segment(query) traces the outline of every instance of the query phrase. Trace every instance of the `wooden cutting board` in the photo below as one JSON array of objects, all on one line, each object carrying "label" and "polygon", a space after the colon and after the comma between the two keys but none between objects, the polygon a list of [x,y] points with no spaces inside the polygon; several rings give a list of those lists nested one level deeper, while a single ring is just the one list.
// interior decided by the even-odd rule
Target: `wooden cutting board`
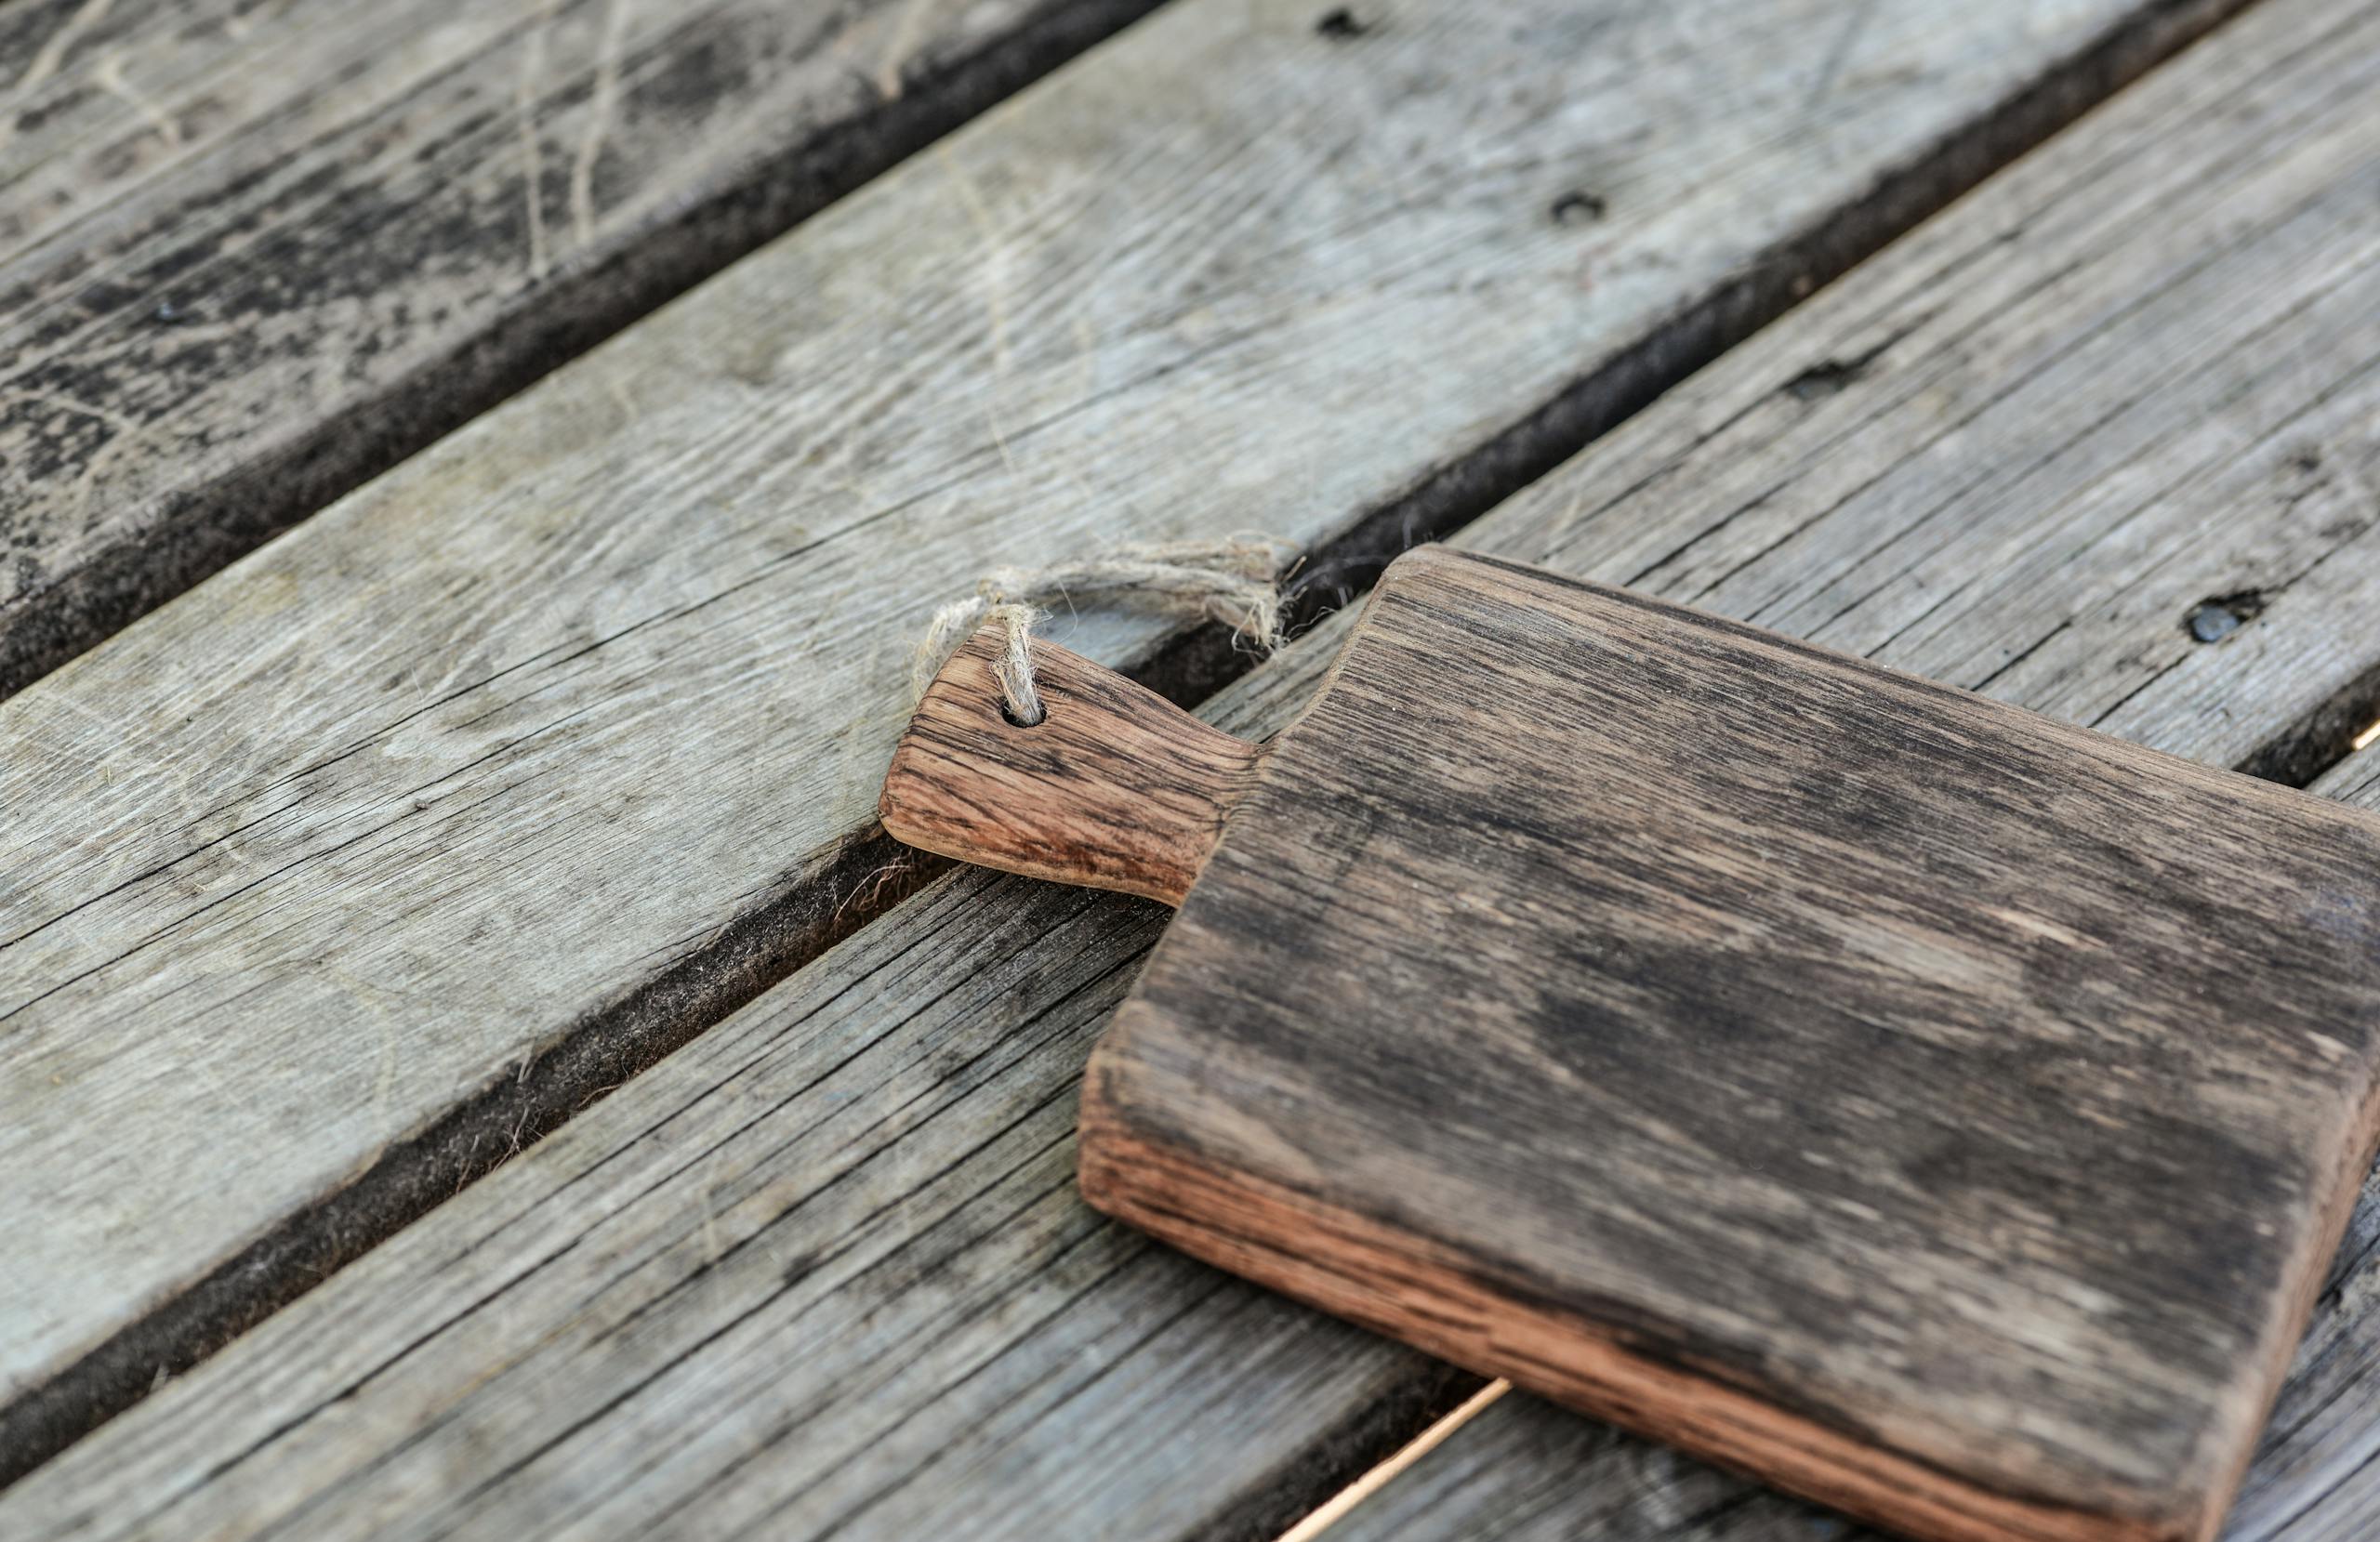
[{"label": "wooden cutting board", "polygon": [[1009,723],[990,673],[999,636],[980,634],[943,669],[899,748],[881,801],[887,828],[916,846],[1012,870],[1166,899],[1181,910],[1091,1062],[1081,1105],[1081,1185],[1091,1203],[1207,1259],[1451,1359],[1922,1538],[2202,1539],[2219,1525],[2373,1150],[2380,996],[2380,818],[2175,758],[1742,625],[1520,567],[1425,547],[1390,567],[1320,695],[1297,724],[1263,747],[1224,736],[1087,660],[1036,644],[1046,721]]}]

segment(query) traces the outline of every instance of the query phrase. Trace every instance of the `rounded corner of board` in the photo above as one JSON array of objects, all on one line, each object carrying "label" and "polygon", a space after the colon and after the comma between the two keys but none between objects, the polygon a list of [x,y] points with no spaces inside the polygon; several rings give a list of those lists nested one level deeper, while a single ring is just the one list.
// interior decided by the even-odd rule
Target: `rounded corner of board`
[{"label": "rounded corner of board", "polygon": [[1392,560],[1382,571],[1374,586],[1375,592],[1411,581],[1424,579],[1461,569],[1476,561],[1451,547],[1435,541],[1408,547]]},{"label": "rounded corner of board", "polygon": [[1093,1195],[1094,1174],[1104,1183],[1130,1166],[1125,1153],[1140,1145],[1133,1111],[1138,1101],[1131,1095],[1138,1062],[1132,1039],[1136,1020],[1145,1017],[1150,1010],[1135,993],[1121,1003],[1091,1048],[1079,1086],[1077,1129],[1078,1179],[1095,1208],[1111,1209]]},{"label": "rounded corner of board", "polygon": [[1125,1149],[1130,1144],[1104,1076],[1088,1069],[1081,1087],[1077,1123],[1077,1186],[1083,1199],[1094,1209],[1112,1216],[1120,1214],[1124,1204],[1122,1193],[1130,1168]]}]

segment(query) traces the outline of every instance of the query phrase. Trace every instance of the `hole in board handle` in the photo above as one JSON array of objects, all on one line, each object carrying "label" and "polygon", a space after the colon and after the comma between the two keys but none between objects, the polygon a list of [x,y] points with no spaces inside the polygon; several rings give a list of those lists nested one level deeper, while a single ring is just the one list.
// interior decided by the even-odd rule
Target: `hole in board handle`
[{"label": "hole in board handle", "polygon": [[998,701],[998,711],[1005,721],[1017,728],[1028,729],[1039,726],[1047,718],[1047,708],[1041,708],[1038,716],[1027,719],[1017,715],[1004,696]]}]

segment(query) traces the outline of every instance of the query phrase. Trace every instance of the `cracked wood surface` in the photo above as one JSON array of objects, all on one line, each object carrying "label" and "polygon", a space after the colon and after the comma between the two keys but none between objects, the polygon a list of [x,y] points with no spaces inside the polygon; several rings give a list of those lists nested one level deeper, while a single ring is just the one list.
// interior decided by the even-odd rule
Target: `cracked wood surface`
[{"label": "cracked wood surface", "polygon": [[20,685],[770,235],[1143,9],[1149,0],[707,0],[685,6],[630,0],[31,0],[0,13],[0,693]]},{"label": "cracked wood surface", "polygon": [[[866,868],[852,852],[905,711],[906,655],[932,607],[997,560],[1028,564],[1123,537],[1217,534],[1255,521],[1307,541],[1439,521],[1629,408],[1709,348],[2197,30],[2226,7],[2086,0],[1990,8],[1923,0],[1871,6],[1852,59],[1826,64],[1847,12],[1831,0],[1769,7],[1751,25],[1730,5],[1529,4],[1482,28],[1467,11],[1387,5],[1353,38],[1290,5],[1209,0],[1139,26],[0,706],[0,732],[22,749],[1,771],[0,1070],[7,1093],[0,1225],[20,1240],[0,1282],[0,1432],[19,1454],[70,1436],[717,1017],[831,938]],[[1146,650],[1157,626],[1119,623],[1074,634],[1083,651],[1112,660]],[[1565,200],[1585,186],[1606,212],[1581,224]]]},{"label": "cracked wood surface", "polygon": [[[81,1537],[289,1531],[335,1538],[402,1523],[469,1535],[645,1522],[666,1534],[823,1535],[1266,1535],[1463,1386],[1438,1364],[1207,1271],[1095,1219],[1071,1193],[1071,1116],[1081,1059],[1162,919],[1149,904],[961,872],[938,882],[8,1493],[0,1524]],[[2239,764],[2354,710],[2380,652],[2374,578],[2372,245],[2371,126],[2356,122],[2373,25],[2345,0],[2279,0],[2160,72],[1467,531],[1459,545],[1686,597],[1724,574],[1704,601],[2208,761]],[[2380,1353],[2380,1275],[2351,1245],[2293,1377],[2239,1513],[2297,1518],[2292,1542],[2358,1536],[2379,1503],[2351,1483],[2380,1438],[2360,1374]],[[1567,1504],[1562,1523],[1599,1537],[1801,1538],[1831,1522],[1566,1415],[1560,1448],[1500,1483]],[[1203,716],[1244,736],[1285,724],[1336,652],[1342,614],[1220,694]],[[2262,612],[2212,643],[2187,629],[2202,600],[2264,589]],[[1646,572],[1701,531],[1728,560]],[[2380,1233],[2371,1191],[2350,1237]],[[2105,365],[2134,354],[2171,364],[2146,374]],[[1492,1528],[1491,1504],[1448,1514]]]}]

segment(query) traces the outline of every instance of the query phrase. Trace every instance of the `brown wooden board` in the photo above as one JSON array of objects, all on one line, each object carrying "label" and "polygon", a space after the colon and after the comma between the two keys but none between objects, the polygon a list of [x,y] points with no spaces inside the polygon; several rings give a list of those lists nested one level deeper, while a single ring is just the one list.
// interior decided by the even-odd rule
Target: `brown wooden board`
[{"label": "brown wooden board", "polygon": [[[1950,1538],[2177,1538],[2211,1535],[2239,1478],[2372,1151],[2380,923],[2380,819],[1712,616],[1490,560],[1423,550],[1392,567],[1316,704],[1228,788],[1223,835],[1085,1078],[1081,1182],[1091,1201],[1205,1258],[1439,1353],[1918,1535]],[[1046,648],[1048,723],[1004,722],[979,647],[944,671],[886,787],[888,827],[964,856],[970,759],[1007,759],[1019,773],[978,785],[1012,854],[1036,821],[1054,836],[1031,860],[1045,876],[1066,866],[1072,713],[1097,709],[1096,741],[1117,745],[1115,698],[1080,695],[1081,664]]]}]

